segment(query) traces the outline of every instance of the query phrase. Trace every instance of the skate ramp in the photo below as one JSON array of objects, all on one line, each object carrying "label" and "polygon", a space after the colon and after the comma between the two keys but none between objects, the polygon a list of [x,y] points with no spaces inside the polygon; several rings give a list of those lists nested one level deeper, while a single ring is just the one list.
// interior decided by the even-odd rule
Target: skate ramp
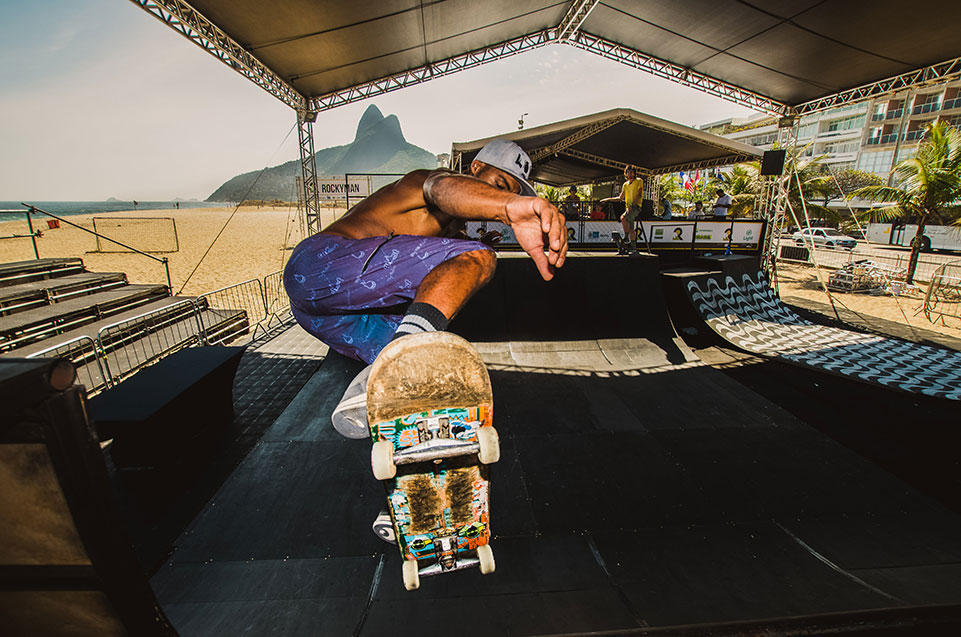
[{"label": "skate ramp", "polygon": [[[675,336],[662,301],[655,260],[602,258],[569,261],[568,276],[546,284],[525,270],[531,263],[504,259],[491,286],[476,297],[451,326],[501,361],[490,365],[502,455],[492,474],[492,527],[496,573],[483,577],[475,569],[422,579],[419,591],[404,591],[397,548],[380,542],[369,529],[385,495],[369,469],[370,443],[340,438],[330,425],[330,412],[360,364],[332,354],[177,542],[165,566],[151,580],[163,608],[181,634],[460,635],[641,634],[653,630],[682,635],[845,628],[953,627],[961,600],[961,516],[717,370],[696,362]],[[635,360],[616,360],[615,351],[636,353]],[[921,612],[916,606],[947,605]]]},{"label": "skate ramp", "polygon": [[802,318],[780,301],[761,272],[736,277],[720,273],[687,277],[684,282],[686,293],[697,313],[722,339],[747,352],[899,390],[961,401],[961,353],[887,337],[861,333],[817,324]]}]

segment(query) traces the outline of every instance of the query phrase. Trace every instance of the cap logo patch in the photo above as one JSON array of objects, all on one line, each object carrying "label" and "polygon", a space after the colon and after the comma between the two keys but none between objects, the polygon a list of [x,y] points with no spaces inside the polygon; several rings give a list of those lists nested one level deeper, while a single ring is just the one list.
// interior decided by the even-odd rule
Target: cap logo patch
[{"label": "cap logo patch", "polygon": [[515,158],[515,163],[520,169],[525,178],[528,174],[530,167],[529,163],[521,160],[521,155],[518,154]]}]

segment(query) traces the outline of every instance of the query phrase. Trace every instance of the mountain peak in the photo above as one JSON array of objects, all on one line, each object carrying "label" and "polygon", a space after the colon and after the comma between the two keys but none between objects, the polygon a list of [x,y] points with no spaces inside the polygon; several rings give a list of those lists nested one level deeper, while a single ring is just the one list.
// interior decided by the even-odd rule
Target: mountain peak
[{"label": "mountain peak", "polygon": [[354,141],[356,141],[367,134],[370,130],[384,119],[382,112],[372,103],[365,111],[357,126]]}]

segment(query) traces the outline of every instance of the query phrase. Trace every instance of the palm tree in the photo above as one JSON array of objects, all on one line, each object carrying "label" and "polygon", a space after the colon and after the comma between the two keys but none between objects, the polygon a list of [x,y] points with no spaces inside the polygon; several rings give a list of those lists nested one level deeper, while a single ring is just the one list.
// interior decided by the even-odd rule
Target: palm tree
[{"label": "palm tree", "polygon": [[912,283],[923,242],[924,228],[929,220],[940,218],[941,213],[961,195],[961,134],[942,121],[929,126],[919,145],[916,155],[902,161],[895,167],[892,186],[882,185],[867,186],[856,191],[850,195],[891,204],[873,211],[878,218],[912,220],[917,223],[917,231],[912,243],[912,250],[908,266],[907,282]]}]

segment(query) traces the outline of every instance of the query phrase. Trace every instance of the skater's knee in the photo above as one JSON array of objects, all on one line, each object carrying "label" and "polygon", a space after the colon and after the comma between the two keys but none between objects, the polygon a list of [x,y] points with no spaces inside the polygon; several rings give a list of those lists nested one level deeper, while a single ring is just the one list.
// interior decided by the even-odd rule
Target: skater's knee
[{"label": "skater's knee", "polygon": [[462,253],[455,258],[470,264],[471,267],[478,272],[478,278],[481,284],[486,284],[492,277],[496,268],[496,254],[491,250],[486,249]]}]

